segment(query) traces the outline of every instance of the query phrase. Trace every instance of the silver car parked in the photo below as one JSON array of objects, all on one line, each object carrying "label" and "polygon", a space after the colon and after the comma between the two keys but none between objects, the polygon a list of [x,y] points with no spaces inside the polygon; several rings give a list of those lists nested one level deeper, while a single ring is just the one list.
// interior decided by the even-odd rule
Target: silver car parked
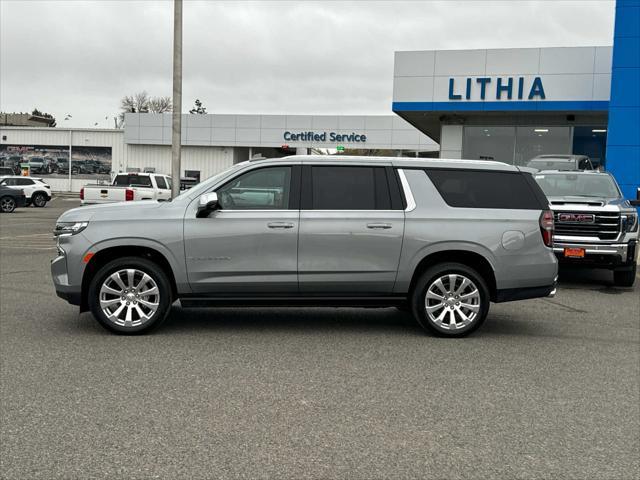
[{"label": "silver car parked", "polygon": [[331,156],[296,156],[288,158],[243,162],[199,184],[169,202],[148,201],[78,208],[65,212],[57,222],[58,255],[50,265],[57,295],[91,312],[104,327],[118,333],[141,333],[159,325],[167,316],[174,300],[180,300],[182,307],[295,305],[399,307],[410,310],[423,328],[442,336],[463,336],[483,324],[491,303],[553,295],[558,267],[553,250],[553,218],[544,195],[529,173],[498,162]]}]

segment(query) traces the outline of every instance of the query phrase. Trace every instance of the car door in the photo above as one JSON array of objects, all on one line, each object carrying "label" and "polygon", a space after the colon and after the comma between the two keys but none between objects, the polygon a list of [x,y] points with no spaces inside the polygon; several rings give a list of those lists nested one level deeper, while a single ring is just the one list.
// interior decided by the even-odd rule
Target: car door
[{"label": "car door", "polygon": [[22,189],[27,199],[30,199],[35,190],[35,183],[33,179],[27,178],[19,178],[15,180],[17,186]]},{"label": "car door", "polygon": [[171,191],[168,185],[164,176],[159,175],[155,175],[153,178],[156,184],[157,188],[157,199],[163,201],[169,200],[171,197]]},{"label": "car door", "polygon": [[378,294],[391,293],[394,285],[400,256],[404,227],[404,212],[396,177],[392,169],[384,166],[304,165],[303,171],[298,258],[299,292],[322,294]]},{"label": "car door", "polygon": [[188,210],[184,225],[186,261],[190,284],[194,293],[207,294],[260,294],[271,293],[290,294],[298,292],[297,263],[297,247],[299,223],[299,201],[300,169],[298,165],[283,165],[259,167],[241,173],[215,190],[219,200],[219,207],[205,218],[196,218],[194,209]]}]

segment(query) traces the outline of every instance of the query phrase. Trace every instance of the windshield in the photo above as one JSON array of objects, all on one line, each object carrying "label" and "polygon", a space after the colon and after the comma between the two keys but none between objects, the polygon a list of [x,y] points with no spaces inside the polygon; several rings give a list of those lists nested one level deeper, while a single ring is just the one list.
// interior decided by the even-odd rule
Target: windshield
[{"label": "windshield", "polygon": [[564,159],[536,159],[527,163],[527,167],[536,169],[541,170],[560,170],[575,169],[575,162]]},{"label": "windshield", "polygon": [[608,175],[602,174],[568,174],[536,174],[534,178],[542,189],[547,197],[579,196],[590,197],[598,197],[617,198],[621,196],[614,179]]}]

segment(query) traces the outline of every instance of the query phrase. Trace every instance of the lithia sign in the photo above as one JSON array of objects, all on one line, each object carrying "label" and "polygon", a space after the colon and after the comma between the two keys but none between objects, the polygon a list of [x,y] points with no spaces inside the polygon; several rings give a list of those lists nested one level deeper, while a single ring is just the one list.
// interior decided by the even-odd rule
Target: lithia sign
[{"label": "lithia sign", "polygon": [[455,78],[449,78],[449,100],[462,100],[464,95],[464,100],[470,100],[473,93],[479,91],[480,100],[485,100],[488,96],[495,92],[495,100],[501,100],[505,98],[511,100],[514,96],[518,99],[522,99],[533,100],[537,99],[544,100],[546,97],[541,77],[535,77],[531,83],[525,82],[525,77],[519,77],[515,79],[512,77],[505,78],[501,77],[494,78],[488,77],[478,77],[476,78],[466,78],[466,84],[462,89],[456,85]]}]

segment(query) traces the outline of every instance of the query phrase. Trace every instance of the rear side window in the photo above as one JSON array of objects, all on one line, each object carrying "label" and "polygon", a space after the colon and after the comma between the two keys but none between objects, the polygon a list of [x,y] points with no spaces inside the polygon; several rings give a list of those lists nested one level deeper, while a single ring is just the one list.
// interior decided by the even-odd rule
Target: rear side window
[{"label": "rear side window", "polygon": [[473,208],[521,209],[539,210],[546,207],[525,177],[526,174],[506,172],[434,169],[425,171],[446,203],[452,207]]},{"label": "rear side window", "polygon": [[[391,201],[387,176],[385,168],[360,166],[311,166],[311,190],[310,207],[315,210],[386,210],[391,209]],[[307,204],[302,208],[309,208]]]},{"label": "rear side window", "polygon": [[167,189],[167,184],[164,178],[165,177],[157,176],[155,178],[157,186],[160,189]]}]

